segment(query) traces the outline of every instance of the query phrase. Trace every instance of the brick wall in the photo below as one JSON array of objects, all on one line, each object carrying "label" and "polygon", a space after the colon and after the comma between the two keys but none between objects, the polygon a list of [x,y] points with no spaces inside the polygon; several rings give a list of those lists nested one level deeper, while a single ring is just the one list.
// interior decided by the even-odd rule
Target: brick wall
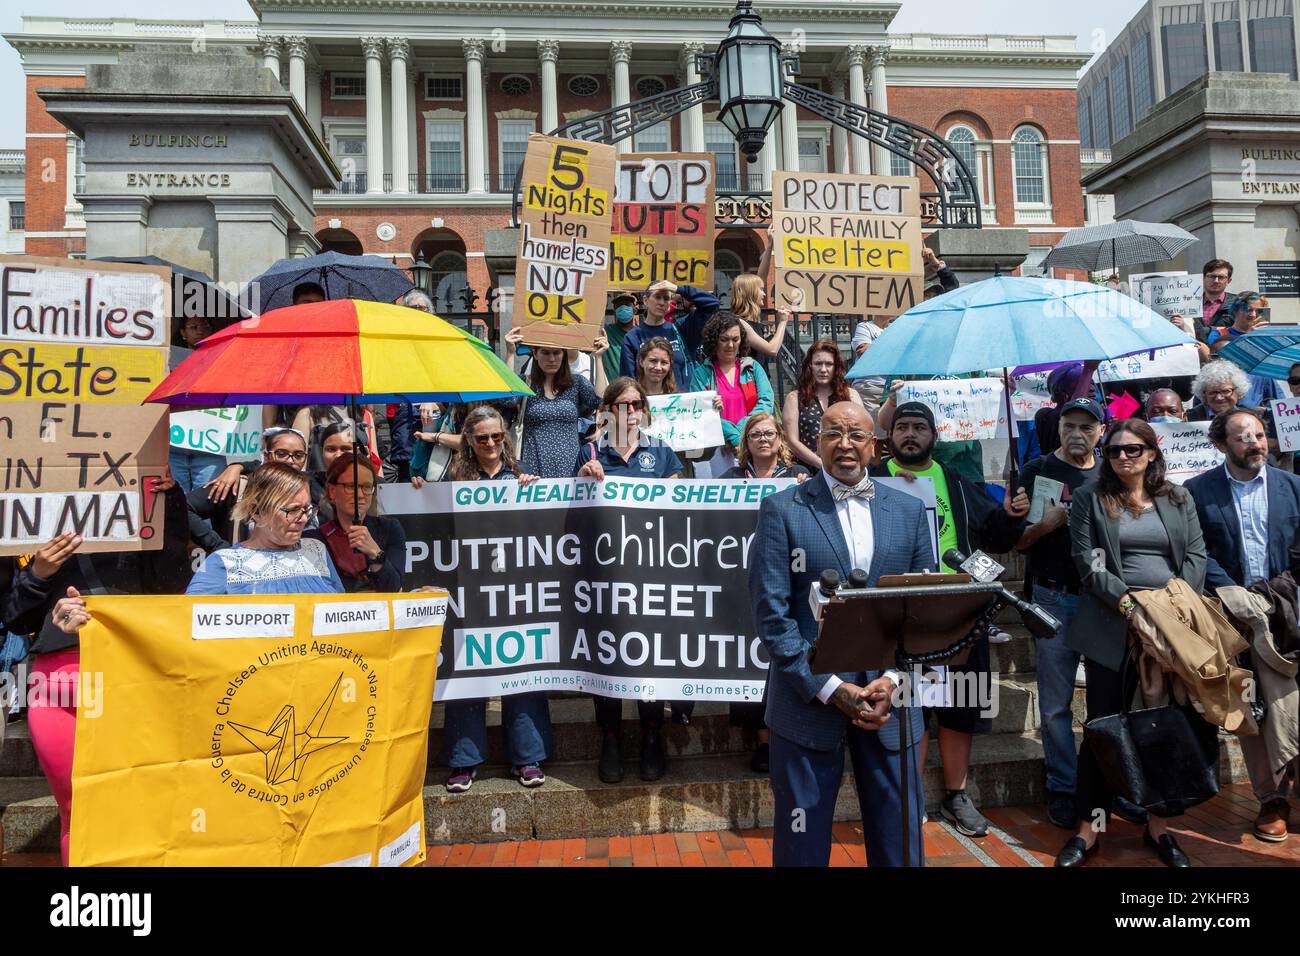
[{"label": "brick wall", "polygon": [[73,253],[83,253],[85,248],[84,236],[70,237],[38,237],[31,233],[64,231],[68,173],[66,129],[46,111],[45,102],[35,92],[42,88],[84,86],[84,78],[77,76],[28,76],[26,80],[26,129],[28,133],[57,135],[28,136],[25,141],[26,157],[25,187],[26,195],[26,254],[40,256],[65,257]]}]

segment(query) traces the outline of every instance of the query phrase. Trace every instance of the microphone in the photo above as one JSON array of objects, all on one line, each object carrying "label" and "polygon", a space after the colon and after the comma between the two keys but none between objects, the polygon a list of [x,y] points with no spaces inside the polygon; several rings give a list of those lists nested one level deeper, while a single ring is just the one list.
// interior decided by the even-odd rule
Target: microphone
[{"label": "microphone", "polygon": [[822,572],[818,581],[810,587],[809,604],[815,621],[820,622],[825,608],[841,586],[841,579],[838,571],[830,567]]},{"label": "microphone", "polygon": [[[1024,600],[1003,587],[1000,596],[1002,601],[1015,607],[1025,625],[1035,637],[1047,639],[1055,636],[1061,625],[1055,617],[1035,604]],[[957,566],[982,583],[994,583],[1006,569],[978,549],[969,557],[955,547],[945,551],[943,561],[950,566]]]},{"label": "microphone", "polygon": [[868,587],[869,583],[869,577],[866,571],[860,568],[856,568],[850,571],[848,582],[848,586],[853,589],[864,589]]}]

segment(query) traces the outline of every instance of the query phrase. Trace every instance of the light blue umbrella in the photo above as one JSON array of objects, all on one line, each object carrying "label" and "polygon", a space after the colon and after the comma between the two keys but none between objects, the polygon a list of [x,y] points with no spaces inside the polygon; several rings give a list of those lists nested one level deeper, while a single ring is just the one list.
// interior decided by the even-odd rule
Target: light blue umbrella
[{"label": "light blue umbrella", "polygon": [[1196,341],[1141,302],[1109,288],[1070,280],[997,276],[949,292],[917,305],[891,323],[848,374],[847,378],[894,375],[955,375],[973,371],[1074,361],[1106,360]]},{"label": "light blue umbrella", "polygon": [[1300,361],[1300,326],[1269,326],[1256,329],[1244,335],[1235,337],[1218,353],[1218,357],[1230,360],[1247,373],[1273,379],[1286,379],[1292,365]]}]

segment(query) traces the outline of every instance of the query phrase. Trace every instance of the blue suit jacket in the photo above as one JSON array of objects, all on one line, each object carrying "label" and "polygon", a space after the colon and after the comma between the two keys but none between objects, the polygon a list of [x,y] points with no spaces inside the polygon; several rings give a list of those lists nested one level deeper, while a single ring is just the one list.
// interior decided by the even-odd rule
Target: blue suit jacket
[{"label": "blue suit jacket", "polygon": [[[826,568],[836,568],[844,580],[850,572],[848,548],[836,514],[834,498],[821,475],[766,498],[761,507],[749,572],[756,627],[770,657],[766,717],[770,729],[808,749],[831,750],[839,745],[851,723],[834,704],[823,704],[816,697],[831,675],[811,673],[807,656],[817,640],[818,628],[808,603],[809,589]],[[910,495],[879,485],[870,504],[875,549],[868,575],[873,587],[881,576],[935,569],[936,562],[931,543],[931,531],[922,503]],[[890,720],[879,731],[883,744],[897,750],[899,720]],[[879,672],[839,672],[840,679],[863,686]],[[804,560],[798,561],[794,551],[801,548]]]},{"label": "blue suit jacket", "polygon": [[[1208,554],[1206,591],[1229,585],[1247,586],[1255,582],[1247,580],[1246,561],[1236,504],[1229,483],[1225,467],[1216,467],[1187,481],[1185,486],[1194,499]],[[1300,477],[1267,465],[1268,534],[1268,573],[1269,579],[1291,568],[1289,551],[1295,545],[1300,524]]]}]

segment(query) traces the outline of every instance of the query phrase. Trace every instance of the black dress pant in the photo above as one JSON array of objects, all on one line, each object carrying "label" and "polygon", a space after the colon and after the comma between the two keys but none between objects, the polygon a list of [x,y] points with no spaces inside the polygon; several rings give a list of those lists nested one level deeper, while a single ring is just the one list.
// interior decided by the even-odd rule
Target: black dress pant
[{"label": "black dress pant", "polygon": [[[1086,676],[1086,716],[1088,720],[1120,713],[1126,700],[1132,701],[1137,688],[1137,669],[1129,666],[1123,688],[1120,673],[1084,657]],[[1111,805],[1115,796],[1085,740],[1079,748],[1076,795],[1076,811],[1081,822],[1093,822],[1099,820],[1098,811],[1108,820]]]}]

